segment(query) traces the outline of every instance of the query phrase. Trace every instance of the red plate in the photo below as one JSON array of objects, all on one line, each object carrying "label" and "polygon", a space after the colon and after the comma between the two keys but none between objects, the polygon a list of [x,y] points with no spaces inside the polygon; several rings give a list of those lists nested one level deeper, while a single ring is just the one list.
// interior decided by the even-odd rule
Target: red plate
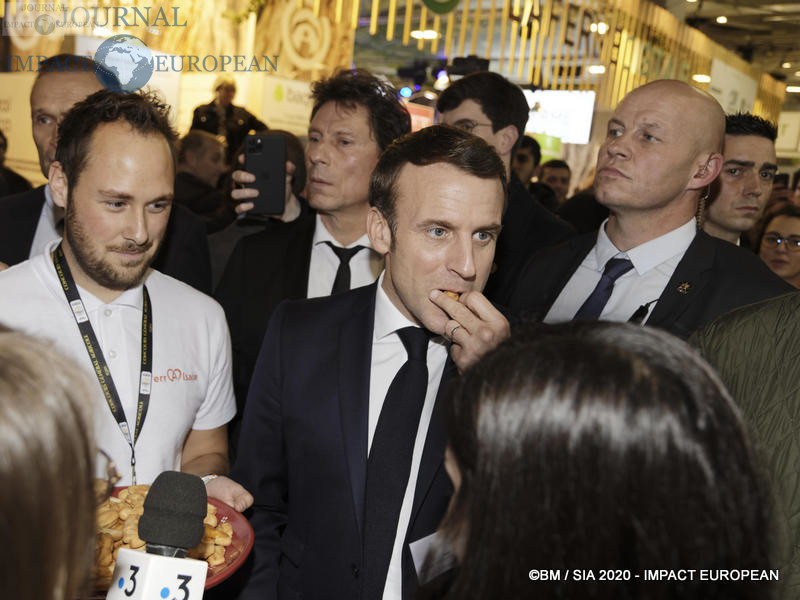
[{"label": "red plate", "polygon": [[[217,508],[217,517],[220,523],[226,521],[230,523],[233,529],[232,542],[226,549],[224,557],[224,563],[213,567],[209,567],[205,584],[205,589],[209,589],[221,583],[227,579],[240,567],[251,551],[254,543],[254,532],[248,520],[233,508],[218,499],[209,497],[208,502]],[[98,590],[97,595],[102,591],[102,595],[91,596],[92,600],[104,598],[107,590]],[[126,487],[116,487],[112,495],[116,496]]]},{"label": "red plate", "polygon": [[232,543],[225,550],[225,563],[213,567],[209,567],[205,586],[205,590],[213,587],[229,578],[243,563],[252,549],[254,541],[254,532],[248,520],[240,513],[225,503],[214,498],[208,498],[208,502],[217,507],[217,516],[220,522],[227,520],[231,525],[233,530]]}]

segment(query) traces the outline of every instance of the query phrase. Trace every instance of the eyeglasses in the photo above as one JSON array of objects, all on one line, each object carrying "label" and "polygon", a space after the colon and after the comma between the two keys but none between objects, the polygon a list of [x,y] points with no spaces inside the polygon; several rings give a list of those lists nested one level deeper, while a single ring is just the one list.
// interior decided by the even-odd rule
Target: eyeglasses
[{"label": "eyeglasses", "polygon": [[468,119],[463,119],[453,123],[453,127],[454,126],[463,130],[471,134],[477,127],[482,126],[487,126],[491,127],[493,125],[490,123],[481,123]]},{"label": "eyeglasses", "polygon": [[111,496],[115,486],[121,480],[121,476],[110,456],[101,449],[97,449],[96,463],[98,471],[104,473],[104,479],[96,479],[95,492],[98,506]]},{"label": "eyeglasses", "polygon": [[761,243],[769,247],[776,248],[784,244],[789,251],[796,252],[800,251],[800,236],[794,236],[794,235],[786,237],[778,234],[768,233],[763,236]]}]

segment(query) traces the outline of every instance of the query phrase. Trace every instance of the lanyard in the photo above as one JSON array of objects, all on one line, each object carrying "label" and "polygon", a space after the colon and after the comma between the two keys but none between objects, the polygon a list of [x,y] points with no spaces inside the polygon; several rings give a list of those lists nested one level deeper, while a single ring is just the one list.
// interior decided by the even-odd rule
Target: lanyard
[{"label": "lanyard", "polygon": [[53,253],[53,260],[56,271],[89,355],[93,368],[112,414],[131,449],[132,484],[136,485],[135,458],[134,448],[146,416],[149,404],[152,378],[152,315],[149,295],[147,289],[143,285],[143,296],[141,338],[142,344],[139,392],[134,432],[132,438],[122,404],[111,374],[86,312],[60,244]]}]

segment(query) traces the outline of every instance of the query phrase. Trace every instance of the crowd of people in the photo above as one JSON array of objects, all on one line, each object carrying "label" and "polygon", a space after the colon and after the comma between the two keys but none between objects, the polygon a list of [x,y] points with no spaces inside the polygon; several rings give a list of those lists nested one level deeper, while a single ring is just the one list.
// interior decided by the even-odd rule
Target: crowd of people
[{"label": "crowd of people", "polygon": [[[195,110],[193,129],[179,140],[168,120],[168,107],[153,93],[119,94],[102,88],[90,59],[62,54],[42,62],[30,96],[33,135],[46,185],[0,199],[0,323],[20,333],[0,332],[0,426],[25,437],[2,436],[1,444],[16,451],[2,472],[11,482],[26,465],[52,462],[53,472],[41,468],[42,489],[70,470],[76,500],[89,486],[95,447],[117,464],[123,485],[149,483],[165,469],[202,476],[209,494],[246,513],[256,533],[251,560],[208,598],[361,598],[366,599],[537,597],[737,599],[795,597],[800,588],[800,504],[794,399],[796,287],[800,286],[800,211],[787,199],[769,202],[776,166],[774,125],[751,114],[726,115],[713,97],[681,81],[657,80],[633,90],[616,107],[608,123],[592,186],[569,199],[570,168],[563,160],[541,161],[541,150],[524,132],[529,108],[520,88],[496,73],[478,72],[456,80],[437,99],[438,124],[411,133],[410,117],[392,85],[361,69],[344,70],[313,83],[307,145],[234,105],[235,83],[218,78],[214,101]],[[241,168],[241,146],[249,130],[287,137],[285,209],[281,215],[253,215],[254,176]],[[529,570],[780,570],[780,581],[530,581]],[[89,550],[63,556],[65,575],[40,583],[65,600],[85,589]],[[82,456],[44,457],[35,445],[50,436]],[[25,373],[15,371],[16,344],[38,358]],[[82,499],[69,506],[91,520]],[[16,378],[31,380],[30,388],[11,385]],[[4,541],[18,534],[0,526]]]}]

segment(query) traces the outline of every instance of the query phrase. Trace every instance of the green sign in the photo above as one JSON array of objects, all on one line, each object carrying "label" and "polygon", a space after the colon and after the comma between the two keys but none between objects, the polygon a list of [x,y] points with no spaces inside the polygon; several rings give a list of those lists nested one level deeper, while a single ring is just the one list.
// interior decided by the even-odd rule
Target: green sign
[{"label": "green sign", "polygon": [[561,138],[538,133],[530,134],[539,144],[541,149],[541,164],[549,160],[561,158]]},{"label": "green sign", "polygon": [[438,14],[445,14],[450,12],[456,8],[460,0],[422,0],[425,6],[432,11]]}]

